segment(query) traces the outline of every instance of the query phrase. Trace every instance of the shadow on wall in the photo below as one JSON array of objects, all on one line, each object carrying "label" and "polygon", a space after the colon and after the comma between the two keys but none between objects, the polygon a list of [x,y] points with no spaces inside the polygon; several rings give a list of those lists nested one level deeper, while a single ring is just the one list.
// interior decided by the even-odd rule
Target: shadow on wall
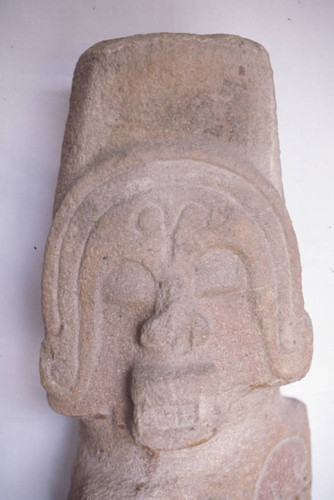
[{"label": "shadow on wall", "polygon": [[[43,101],[48,103],[46,108],[50,118],[49,122],[50,128],[50,142],[52,145],[52,153],[50,169],[46,174],[47,199],[44,199],[45,207],[41,207],[41,212],[48,210],[42,221],[43,227],[43,235],[40,248],[41,252],[40,268],[41,272],[43,268],[44,251],[47,238],[51,226],[53,205],[54,198],[60,165],[61,151],[62,142],[68,113],[71,86],[69,85],[68,89],[54,92],[52,96],[43,96]],[[67,417],[60,417],[63,419],[62,430],[62,438],[61,442],[54,453],[53,466],[53,472],[49,486],[50,490],[49,498],[52,500],[62,500],[67,497],[70,487],[72,467],[76,453],[78,441],[79,421],[76,419],[71,419]],[[41,288],[41,275],[40,273],[36,287],[36,294]],[[42,337],[44,337],[44,330]],[[38,305],[40,307],[40,301]]]},{"label": "shadow on wall", "polygon": [[20,215],[19,228],[21,251],[15,264],[18,283],[16,294],[16,299],[20,306],[20,315],[17,319],[21,340],[25,344],[25,348],[18,351],[20,367],[24,372],[23,378],[25,386],[24,393],[28,399],[25,403],[30,406],[32,411],[40,411],[42,406],[46,405],[45,394],[39,380],[39,358],[40,346],[44,336],[41,302],[41,289],[44,252],[46,243],[52,220],[53,204],[60,164],[61,148],[69,104],[70,88],[66,90],[42,91],[36,100],[32,111],[36,114],[36,124],[33,134],[29,136],[31,155],[29,167],[29,177],[27,185],[22,191],[22,207]]},{"label": "shadow on wall", "polygon": [[45,434],[41,441],[49,440],[50,446],[50,453],[45,458],[45,463],[53,462],[52,469],[44,468],[48,475],[47,486],[49,493],[47,498],[51,500],[63,500],[69,493],[72,465],[76,454],[79,424],[77,420],[51,414],[46,398],[46,394],[40,383],[39,374],[39,364],[40,346],[44,336],[44,329],[41,306],[41,286],[45,246],[52,221],[53,204],[60,164],[62,142],[67,118],[70,94],[70,81],[68,88],[51,91],[41,91],[36,101],[37,129],[31,138],[31,150],[38,151],[39,155],[38,163],[31,173],[33,180],[34,189],[30,189],[27,213],[23,215],[32,219],[28,222],[29,232],[26,236],[26,246],[20,268],[21,282],[20,290],[22,310],[22,320],[25,325],[30,325],[25,330],[25,335],[30,347],[30,355],[21,350],[21,366],[25,367],[25,384],[30,386],[25,389],[31,410],[39,417],[46,417],[41,426],[41,432]]},{"label": "shadow on wall", "polygon": [[72,469],[77,449],[78,442],[79,420],[63,417],[67,422],[66,428],[64,427],[63,441],[59,447],[59,452],[53,462],[54,466],[53,471],[52,480],[50,484],[50,500],[64,500],[68,495],[70,487]]}]

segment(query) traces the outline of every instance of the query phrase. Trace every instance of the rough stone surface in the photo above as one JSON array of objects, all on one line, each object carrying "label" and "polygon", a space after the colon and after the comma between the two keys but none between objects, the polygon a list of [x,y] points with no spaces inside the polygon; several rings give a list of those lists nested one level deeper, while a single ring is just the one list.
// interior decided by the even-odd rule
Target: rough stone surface
[{"label": "rough stone surface", "polygon": [[280,395],[279,386],[304,377],[312,356],[312,327],[303,306],[298,248],[283,198],[272,72],[266,51],[255,42],[228,35],[211,36],[155,34],[98,43],[82,55],[76,67],[55,203],[54,218],[46,250],[43,284],[43,306],[46,334],[41,353],[41,375],[51,406],[60,413],[81,418],[80,440],[69,499],[157,499],[162,500],[309,499],[311,478],[309,433],[305,405]]}]

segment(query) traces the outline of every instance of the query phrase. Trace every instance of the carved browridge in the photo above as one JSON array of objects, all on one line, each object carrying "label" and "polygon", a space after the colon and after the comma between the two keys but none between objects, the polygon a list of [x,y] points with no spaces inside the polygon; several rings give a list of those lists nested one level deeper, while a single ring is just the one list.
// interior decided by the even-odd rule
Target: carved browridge
[{"label": "carved browridge", "polygon": [[101,42],[80,57],[75,73],[56,196],[54,218],[46,250],[43,283],[43,308],[46,334],[41,353],[41,377],[51,405],[57,412],[81,418],[80,440],[69,499],[244,499],[310,498],[310,447],[306,410],[300,402],[280,397],[279,386],[302,378],[308,370],[312,354],[312,327],[303,305],[298,247],[282,194],[274,92],[269,58],[263,48],[254,42],[230,35],[186,35],[155,34]]}]

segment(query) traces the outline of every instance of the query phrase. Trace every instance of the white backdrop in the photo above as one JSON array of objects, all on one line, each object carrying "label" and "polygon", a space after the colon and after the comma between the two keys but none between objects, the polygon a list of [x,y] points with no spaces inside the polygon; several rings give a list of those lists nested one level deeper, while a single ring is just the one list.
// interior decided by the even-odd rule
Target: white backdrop
[{"label": "white backdrop", "polygon": [[296,396],[307,403],[312,435],[313,463],[313,498],[317,500],[333,500],[334,408],[333,341],[334,297],[334,170],[333,166],[334,132],[334,4],[333,0],[28,0],[1,0],[0,7],[1,94],[0,99],[1,182],[0,187],[1,247],[1,317],[0,362],[1,397],[0,418],[0,498],[4,500],[59,500],[65,498],[69,483],[70,471],[76,445],[77,423],[55,413],[48,407],[44,391],[40,385],[38,369],[39,348],[44,334],[40,306],[40,286],[44,247],[51,220],[51,212],[59,165],[60,153],[74,66],[80,54],[97,41],[140,33],[157,32],[230,33],[253,39],[263,44],[270,54],[275,77],[283,176],[286,200],[299,242],[303,271],[303,282],[306,307],[313,321],[315,337],[315,350],[312,368],[305,379],[284,389],[284,393]]}]

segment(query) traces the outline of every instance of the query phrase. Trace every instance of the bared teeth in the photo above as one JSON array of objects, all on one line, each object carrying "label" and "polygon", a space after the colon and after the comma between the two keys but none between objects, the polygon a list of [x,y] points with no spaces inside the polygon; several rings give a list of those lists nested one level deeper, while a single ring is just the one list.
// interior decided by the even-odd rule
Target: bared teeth
[{"label": "bared teeth", "polygon": [[191,446],[210,439],[217,431],[219,425],[218,418],[219,413],[216,406],[216,399],[218,388],[218,381],[217,370],[213,364],[202,364],[188,367],[157,369],[156,367],[146,366],[141,369],[137,367],[133,372],[131,394],[134,405],[134,435],[137,442],[154,449],[173,449]]}]

